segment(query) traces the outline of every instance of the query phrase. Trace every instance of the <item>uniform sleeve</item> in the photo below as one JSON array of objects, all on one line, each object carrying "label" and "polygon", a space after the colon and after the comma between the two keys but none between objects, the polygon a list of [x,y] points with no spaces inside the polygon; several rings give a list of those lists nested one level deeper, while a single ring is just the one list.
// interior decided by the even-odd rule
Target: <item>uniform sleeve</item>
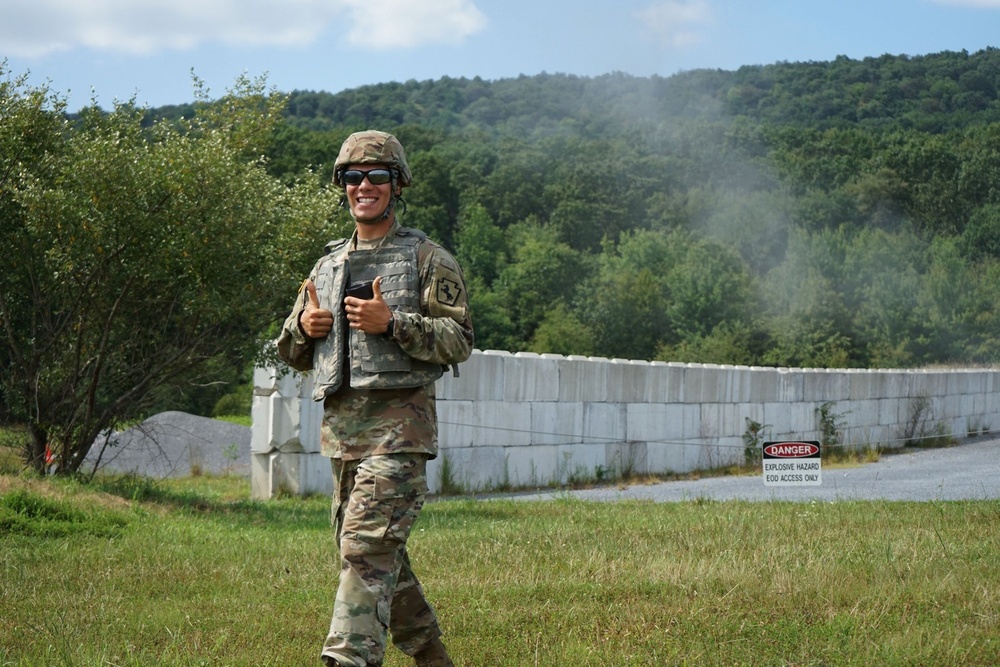
[{"label": "uniform sleeve", "polygon": [[406,353],[419,360],[445,365],[454,364],[464,361],[471,355],[474,339],[473,327],[468,304],[468,295],[462,271],[456,260],[446,251],[435,243],[425,241],[418,254],[418,268],[421,292],[421,313],[395,313],[393,337]]},{"label": "uniform sleeve", "polygon": [[286,318],[276,342],[277,353],[279,358],[295,370],[302,372],[313,370],[313,353],[315,341],[304,334],[299,325],[299,316],[304,309],[308,297],[303,282],[290,315]]}]

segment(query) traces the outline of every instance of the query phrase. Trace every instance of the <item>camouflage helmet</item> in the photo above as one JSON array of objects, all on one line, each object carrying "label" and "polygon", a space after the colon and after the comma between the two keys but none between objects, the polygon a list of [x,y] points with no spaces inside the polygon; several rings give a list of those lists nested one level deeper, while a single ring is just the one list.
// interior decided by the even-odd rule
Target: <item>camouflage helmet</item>
[{"label": "camouflage helmet", "polygon": [[341,187],[344,187],[342,173],[349,164],[378,164],[385,165],[397,173],[396,184],[401,187],[411,186],[412,178],[401,143],[392,135],[381,131],[367,130],[351,134],[343,143],[334,166],[334,182]]}]

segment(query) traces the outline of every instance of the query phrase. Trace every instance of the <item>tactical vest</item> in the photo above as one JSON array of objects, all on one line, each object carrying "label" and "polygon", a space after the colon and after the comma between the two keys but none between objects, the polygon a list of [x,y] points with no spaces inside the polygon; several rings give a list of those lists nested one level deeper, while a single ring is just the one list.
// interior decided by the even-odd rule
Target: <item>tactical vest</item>
[{"label": "tactical vest", "polygon": [[348,326],[343,304],[347,285],[381,276],[380,286],[383,297],[390,309],[397,313],[420,313],[420,288],[418,266],[418,246],[427,237],[417,230],[399,227],[394,235],[375,249],[351,250],[348,238],[331,243],[327,248],[328,254],[317,267],[316,284],[321,306],[334,313],[334,325],[328,336],[316,342],[314,353],[314,367],[317,371],[313,399],[322,400],[336,391],[343,384],[346,352],[350,365],[350,387],[362,389],[387,389],[410,388],[431,384],[443,374],[444,366],[415,359],[406,353],[393,338],[384,334],[368,334]]}]

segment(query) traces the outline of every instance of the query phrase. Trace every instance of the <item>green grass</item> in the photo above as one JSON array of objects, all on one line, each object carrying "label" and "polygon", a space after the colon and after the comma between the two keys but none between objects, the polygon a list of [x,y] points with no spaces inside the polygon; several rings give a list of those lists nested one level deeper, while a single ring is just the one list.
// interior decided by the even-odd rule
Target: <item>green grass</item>
[{"label": "green grass", "polygon": [[[445,627],[447,644],[459,666],[714,665],[995,665],[1000,655],[1000,501],[909,503],[887,502],[793,503],[705,502],[664,503],[445,499],[428,503],[409,544],[413,561]],[[163,665],[318,665],[317,653],[327,628],[337,574],[326,497],[251,502],[246,480],[207,477],[158,483],[128,477],[102,480],[98,485],[0,475],[0,665],[130,666]],[[412,666],[412,661],[392,648],[386,666]]]}]

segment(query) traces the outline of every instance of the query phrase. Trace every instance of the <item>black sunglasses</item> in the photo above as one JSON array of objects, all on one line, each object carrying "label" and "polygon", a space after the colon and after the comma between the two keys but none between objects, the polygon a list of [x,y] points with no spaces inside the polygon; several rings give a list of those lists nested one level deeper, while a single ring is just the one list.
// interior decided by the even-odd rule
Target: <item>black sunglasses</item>
[{"label": "black sunglasses", "polygon": [[342,177],[344,184],[354,186],[360,185],[366,177],[372,185],[380,185],[390,183],[392,175],[391,171],[387,169],[374,169],[366,172],[358,170],[348,170],[343,172]]}]

